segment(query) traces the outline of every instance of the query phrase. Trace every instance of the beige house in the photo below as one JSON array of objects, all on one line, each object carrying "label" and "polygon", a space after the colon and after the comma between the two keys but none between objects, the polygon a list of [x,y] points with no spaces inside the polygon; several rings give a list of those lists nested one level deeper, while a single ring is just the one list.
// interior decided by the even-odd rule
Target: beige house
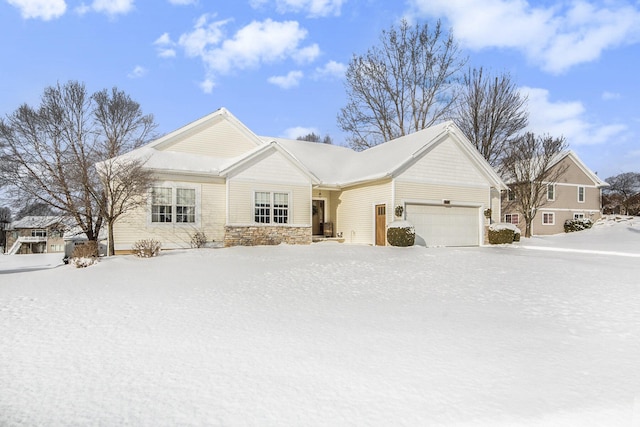
[{"label": "beige house", "polygon": [[7,231],[7,254],[24,254],[47,253],[61,253],[65,251],[64,232],[69,229],[62,217],[56,216],[27,216],[17,221],[11,223]]},{"label": "beige house", "polygon": [[415,225],[418,243],[429,246],[475,246],[484,243],[485,226],[500,219],[500,192],[507,188],[496,173],[453,123],[447,122],[360,152],[339,146],[277,138],[257,136],[225,109],[220,109],[121,157],[143,159],[157,177],[146,206],[122,218],[114,226],[115,249],[120,253],[129,251],[133,243],[141,239],[156,238],[165,249],[189,247],[192,235],[203,231],[209,240],[221,242],[226,246],[282,243],[307,244],[316,239],[331,238],[348,243],[386,246],[386,227],[396,219],[407,219]]},{"label": "beige house", "polygon": [[[602,188],[609,185],[602,180],[585,165],[573,151],[566,151],[555,159],[552,167],[567,168],[556,183],[547,183],[547,190],[543,202],[534,219],[531,231],[532,235],[546,235],[564,232],[564,224],[566,220],[579,219],[588,219],[595,221],[601,216],[602,198]],[[526,227],[523,217],[510,193],[506,192],[503,196],[502,205],[502,221],[517,225],[522,231]]]}]

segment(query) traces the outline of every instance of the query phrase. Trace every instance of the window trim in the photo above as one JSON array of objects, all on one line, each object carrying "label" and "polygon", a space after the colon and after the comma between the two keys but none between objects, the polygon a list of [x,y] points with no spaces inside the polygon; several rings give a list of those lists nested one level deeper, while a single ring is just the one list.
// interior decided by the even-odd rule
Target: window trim
[{"label": "window trim", "polygon": [[[199,227],[201,223],[201,189],[200,185],[183,182],[176,182],[165,181],[161,182],[154,182],[149,189],[147,204],[147,227]],[[159,222],[153,222],[153,192],[154,188],[171,188],[171,221]],[[194,222],[177,222],[178,215],[177,210],[177,189],[184,189],[195,190],[195,205]]]},{"label": "window trim", "polygon": [[[515,224],[519,224],[519,213],[510,213],[504,215],[504,222],[506,223]],[[516,222],[513,222],[514,217],[516,218]],[[510,218],[508,221],[507,217],[511,217]]]},{"label": "window trim", "polygon": [[[578,186],[577,189],[577,202],[580,203],[585,203],[586,201],[586,188],[583,186]],[[581,193],[582,195],[582,201],[581,198]]]},{"label": "window trim", "polygon": [[[547,184],[547,201],[555,201],[555,197],[556,191],[555,184]],[[549,197],[549,195],[551,192],[551,197]]]},{"label": "window trim", "polygon": [[[542,212],[542,225],[555,225],[555,213],[553,212]],[[546,216],[550,216],[551,220],[551,222],[546,222],[545,220]]]},{"label": "window trim", "polygon": [[[252,209],[252,223],[260,225],[273,226],[284,226],[292,224],[293,215],[292,202],[293,200],[291,191],[283,190],[254,190],[252,193],[252,199],[251,203]],[[269,194],[268,221],[266,222],[262,222],[256,221],[256,195],[259,193],[264,193]],[[287,199],[287,204],[285,208],[276,208],[275,203],[275,194],[285,194]],[[282,210],[286,210],[286,222],[277,222],[275,221],[278,216],[275,211],[277,209]]]}]

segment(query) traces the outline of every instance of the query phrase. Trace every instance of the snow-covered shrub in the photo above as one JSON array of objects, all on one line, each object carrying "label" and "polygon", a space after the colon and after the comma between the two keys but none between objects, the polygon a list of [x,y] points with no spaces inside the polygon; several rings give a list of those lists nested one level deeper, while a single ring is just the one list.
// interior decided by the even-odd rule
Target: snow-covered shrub
[{"label": "snow-covered shrub", "polygon": [[154,239],[144,239],[135,242],[132,247],[133,252],[135,256],[142,257],[152,257],[156,256],[160,253],[161,247],[161,243]]},{"label": "snow-covered shrub", "polygon": [[192,248],[201,248],[205,246],[207,242],[207,238],[206,234],[202,231],[197,231],[191,235],[191,241],[190,243]]},{"label": "snow-covered shrub", "polygon": [[564,224],[564,230],[566,233],[584,230],[592,227],[593,223],[590,219],[586,218],[578,219],[566,220]]},{"label": "snow-covered shrub", "polygon": [[489,226],[488,233],[488,239],[490,244],[510,244],[516,241],[516,242],[520,240],[521,231],[518,227],[512,224],[508,223],[494,223]]},{"label": "snow-covered shrub", "polygon": [[82,243],[76,245],[69,260],[70,264],[77,268],[82,268],[87,267],[96,263],[98,258],[98,243],[94,241],[90,241]]},{"label": "snow-covered shrub", "polygon": [[413,225],[407,221],[395,221],[388,225],[387,234],[387,240],[390,245],[395,246],[402,247],[413,246],[415,242],[415,230]]},{"label": "snow-covered shrub", "polygon": [[97,263],[99,258],[95,257],[74,257],[76,258],[71,258],[69,261],[70,264],[77,268],[84,268],[92,265]]}]

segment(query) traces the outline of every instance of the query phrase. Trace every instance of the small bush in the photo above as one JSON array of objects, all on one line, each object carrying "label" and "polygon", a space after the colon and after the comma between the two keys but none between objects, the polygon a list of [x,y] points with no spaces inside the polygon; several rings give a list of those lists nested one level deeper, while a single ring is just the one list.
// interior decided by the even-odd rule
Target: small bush
[{"label": "small bush", "polygon": [[198,231],[191,235],[191,241],[190,243],[192,248],[201,248],[205,246],[207,242],[207,238],[206,234],[202,231]]},{"label": "small bush", "polygon": [[393,221],[389,226],[387,230],[387,240],[390,245],[400,247],[404,247],[413,246],[415,242],[415,230],[412,224],[406,221]]},{"label": "small bush", "polygon": [[98,243],[95,241],[88,241],[83,243],[77,244],[74,248],[71,256],[69,262],[72,265],[77,268],[82,268],[87,267],[96,263],[98,259]]},{"label": "small bush", "polygon": [[581,219],[566,220],[564,224],[564,230],[566,233],[580,231],[587,229],[589,229],[593,226],[593,222],[590,219],[584,218]]},{"label": "small bush", "polygon": [[132,247],[133,252],[136,256],[145,258],[157,256],[160,252],[161,248],[161,243],[154,239],[144,239],[135,242]]},{"label": "small bush", "polygon": [[504,223],[497,224],[490,224],[488,231],[488,239],[490,244],[510,244],[514,242],[519,242],[521,234],[519,228],[512,224]]}]

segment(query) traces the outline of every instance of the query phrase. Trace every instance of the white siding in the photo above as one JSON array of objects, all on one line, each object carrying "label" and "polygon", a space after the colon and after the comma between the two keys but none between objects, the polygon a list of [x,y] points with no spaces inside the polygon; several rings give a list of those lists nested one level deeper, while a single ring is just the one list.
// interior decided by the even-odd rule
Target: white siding
[{"label": "white siding", "polygon": [[226,187],[224,183],[198,183],[173,181],[172,184],[178,187],[182,185],[197,188],[199,196],[199,204],[196,215],[198,216],[196,224],[154,224],[150,222],[150,206],[143,206],[125,215],[115,224],[114,233],[115,246],[117,251],[129,251],[134,243],[139,240],[154,238],[162,243],[162,247],[166,249],[190,247],[191,236],[197,231],[201,231],[205,233],[209,241],[221,242],[224,236]]},{"label": "white siding", "polygon": [[456,183],[471,184],[486,183],[486,178],[478,171],[477,167],[458,146],[452,139],[446,139],[426,153],[426,154],[397,177],[399,179],[427,182],[444,183]]},{"label": "white siding", "polygon": [[249,163],[238,170],[233,172],[231,179],[259,182],[267,182],[301,185],[310,184],[310,178],[283,155],[275,150],[271,150]]},{"label": "white siding", "polygon": [[375,204],[386,204],[387,224],[393,220],[392,191],[392,185],[390,180],[380,183],[355,186],[342,191],[332,203],[335,207],[337,223],[334,227],[335,232],[341,233],[346,243],[369,244],[375,244]]},{"label": "white siding", "polygon": [[254,224],[254,213],[253,209],[254,195],[255,191],[276,192],[285,192],[290,194],[289,209],[289,224],[294,225],[310,225],[311,201],[310,197],[311,193],[310,184],[304,185],[290,185],[274,183],[246,181],[231,179],[229,183],[229,218],[228,223],[238,225]]},{"label": "white siding", "polygon": [[223,120],[212,123],[208,123],[194,129],[182,135],[170,144],[159,149],[207,156],[228,158],[239,156],[257,147],[256,144],[248,135],[226,120]]}]

